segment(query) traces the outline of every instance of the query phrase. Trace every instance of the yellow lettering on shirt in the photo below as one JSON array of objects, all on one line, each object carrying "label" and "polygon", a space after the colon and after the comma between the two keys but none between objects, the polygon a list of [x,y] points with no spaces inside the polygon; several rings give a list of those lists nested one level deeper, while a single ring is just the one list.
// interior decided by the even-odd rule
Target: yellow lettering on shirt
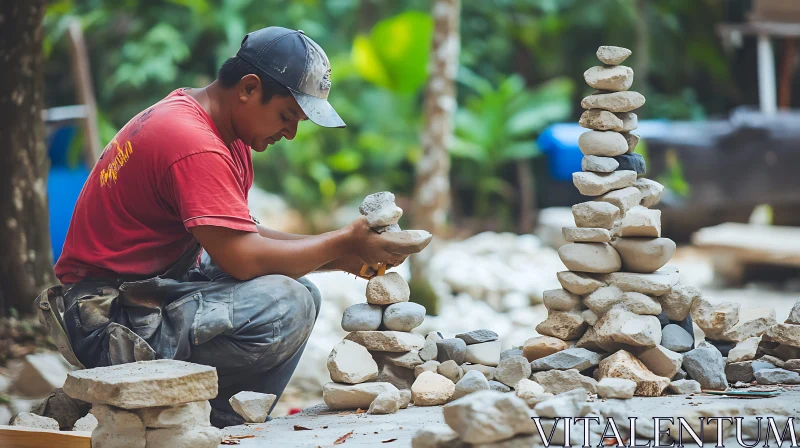
[{"label": "yellow lettering on shirt", "polygon": [[113,139],[105,151],[107,152],[114,151],[114,158],[110,162],[107,167],[100,171],[100,183],[101,187],[106,186],[111,186],[116,183],[119,171],[128,161],[133,151],[130,141],[126,141],[124,146],[120,146],[116,139]]}]

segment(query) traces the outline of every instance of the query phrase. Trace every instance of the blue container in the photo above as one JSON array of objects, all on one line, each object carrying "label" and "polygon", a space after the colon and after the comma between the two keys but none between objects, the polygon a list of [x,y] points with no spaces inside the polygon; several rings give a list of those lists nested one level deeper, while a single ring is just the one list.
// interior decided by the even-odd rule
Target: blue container
[{"label": "blue container", "polygon": [[90,170],[84,166],[82,158],[78,160],[77,166],[70,166],[69,155],[69,150],[77,131],[75,125],[66,125],[53,130],[49,140],[48,152],[51,162],[51,166],[48,176],[47,189],[49,213],[49,224],[53,261],[57,260],[61,253],[76,202],[84,184],[89,175]]}]

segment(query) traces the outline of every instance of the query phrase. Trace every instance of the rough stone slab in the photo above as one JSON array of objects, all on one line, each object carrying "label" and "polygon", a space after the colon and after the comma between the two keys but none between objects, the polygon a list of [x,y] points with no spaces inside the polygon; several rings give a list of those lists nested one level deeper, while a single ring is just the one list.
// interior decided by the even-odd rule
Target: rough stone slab
[{"label": "rough stone slab", "polygon": [[600,362],[598,375],[602,379],[607,377],[628,379],[636,382],[637,386],[635,394],[642,396],[660,396],[664,390],[670,383],[670,378],[663,377],[656,375],[647,369],[645,365],[630,353],[624,350],[621,350],[606,358]]},{"label": "rough stone slab", "polygon": [[539,384],[548,392],[556,395],[565,392],[578,388],[582,388],[588,392],[597,393],[597,381],[590,377],[584,376],[578,370],[572,369],[570,370],[556,370],[536,372],[532,375],[531,379]]},{"label": "rough stone slab", "polygon": [[566,349],[569,348],[569,343],[557,338],[549,336],[538,336],[526,340],[523,346],[522,355],[529,361],[533,361],[553,354]]},{"label": "rough stone slab", "polygon": [[[597,201],[610,203],[618,207],[622,215],[626,214],[629,210],[641,202],[641,191],[632,186],[630,186],[617,190],[611,191],[597,198]],[[628,173],[633,171],[624,171]]]},{"label": "rough stone slab", "polygon": [[619,272],[611,273],[604,275],[598,277],[598,280],[610,285],[614,285],[626,292],[631,291],[653,296],[660,296],[668,292],[680,279],[677,269],[664,267],[660,270],[650,274]]},{"label": "rough stone slab", "polygon": [[415,333],[411,333],[391,331],[358,331],[349,333],[345,339],[352,341],[363,346],[370,351],[399,352],[405,352],[413,350],[418,350],[424,347],[425,341],[424,337]]},{"label": "rough stone slab", "polygon": [[378,372],[378,366],[369,352],[365,347],[355,342],[345,339],[335,346],[331,351],[327,359],[327,366],[331,378],[334,382],[350,384],[357,384],[376,379]]},{"label": "rough stone slab", "polygon": [[629,49],[623,47],[611,46],[600,46],[596,53],[598,59],[605,64],[610,65],[618,65],[625,61],[632,53]]},{"label": "rough stone slab", "polygon": [[126,409],[132,409],[159,406],[171,406],[190,402],[206,400],[216,397],[218,392],[216,369],[208,366],[173,360],[153,360],[70,372],[63,388],[65,393],[71,397],[95,404],[105,404]]},{"label": "rough stone slab", "polygon": [[669,320],[676,321],[683,321],[689,314],[694,301],[702,297],[702,293],[697,287],[679,284],[676,284],[671,290],[660,298],[663,310]]},{"label": "rough stone slab", "polygon": [[628,379],[607,377],[600,380],[597,387],[598,391],[598,395],[602,398],[619,399],[629,399],[633,397],[638,384],[634,381]]},{"label": "rough stone slab", "polygon": [[611,235],[609,230],[601,228],[562,227],[562,233],[566,242],[589,242],[606,243],[611,241]]},{"label": "rough stone slab", "polygon": [[567,312],[553,311],[549,311],[547,319],[536,326],[536,331],[543,335],[555,337],[564,340],[571,340],[576,339],[582,335],[586,329],[587,325],[581,313],[574,311]]},{"label": "rough stone slab", "polygon": [[604,66],[595,66],[586,70],[583,75],[586,82],[590,87],[600,90],[606,90],[615,92],[628,91],[632,85],[634,78],[634,72],[630,67],[619,65],[606,67]]},{"label": "rough stone slab", "polygon": [[756,308],[744,310],[740,315],[738,323],[737,323],[718,338],[724,341],[728,341],[739,342],[751,337],[763,335],[768,329],[777,324],[776,317],[776,313],[774,308]]},{"label": "rough stone slab", "polygon": [[676,249],[676,245],[674,241],[668,238],[618,238],[611,242],[611,246],[616,250],[620,257],[622,262],[622,269],[627,272],[644,273],[653,273],[665,265],[672,257]]},{"label": "rough stone slab", "polygon": [[406,254],[406,255],[420,252],[425,249],[432,240],[433,236],[428,232],[424,230],[400,230],[398,229],[381,233],[381,237],[387,242],[392,253]]},{"label": "rough stone slab", "polygon": [[614,158],[589,155],[590,156],[584,156],[581,163],[582,169],[584,171],[600,173],[610,173],[616,171],[619,166],[619,162]]},{"label": "rough stone slab", "polygon": [[208,401],[199,401],[175,406],[147,408],[136,409],[133,412],[137,414],[146,428],[167,428],[183,426],[206,426],[210,425],[210,418],[211,406]]},{"label": "rough stone slab", "polygon": [[717,339],[739,322],[741,304],[733,302],[712,303],[702,297],[694,300],[690,313],[695,324],[702,329],[708,339]]},{"label": "rough stone slab", "polygon": [[178,448],[216,448],[221,444],[223,437],[222,431],[212,426],[197,426],[193,427],[184,427],[157,429],[147,429],[145,435],[147,446]]},{"label": "rough stone slab", "polygon": [[537,429],[530,417],[527,405],[520,399],[512,395],[489,390],[476,392],[446,405],[443,409],[444,420],[459,436],[462,441],[472,444],[479,444],[495,442],[508,439],[520,434],[533,434]]},{"label": "rough stone slab", "polygon": [[581,303],[581,297],[564,289],[554,289],[552,290],[547,290],[542,293],[543,301],[544,306],[549,310],[562,311],[568,311],[575,310]]},{"label": "rough stone slab", "polygon": [[440,374],[429,372],[424,372],[418,376],[411,387],[412,399],[415,406],[430,406],[441,405],[450,401],[455,391],[455,386],[454,382]]},{"label": "rough stone slab", "polygon": [[613,112],[629,112],[642,107],[645,103],[645,97],[638,92],[630,91],[623,92],[603,93],[594,94],[586,97],[580,102],[583,109],[601,109]]},{"label": "rough stone slab", "polygon": [[568,270],[577,272],[594,273],[607,273],[616,272],[621,269],[622,263],[620,256],[614,248],[608,243],[569,243],[562,246],[558,249],[558,253],[561,260]]},{"label": "rough stone slab", "polygon": [[467,345],[484,343],[498,340],[498,334],[492,330],[484,329],[481,329],[463,333],[456,334],[455,338],[463,339]]},{"label": "rough stone slab", "polygon": [[712,345],[707,342],[702,342],[694,349],[684,354],[684,360],[682,366],[694,380],[698,381],[703,389],[718,390],[726,390],[728,385],[725,373],[725,362],[720,352]]},{"label": "rough stone slab", "polygon": [[389,305],[395,303],[408,302],[410,295],[410,290],[408,285],[404,279],[396,272],[391,272],[381,276],[376,276],[370,279],[367,285],[366,292],[367,303],[379,305]]},{"label": "rough stone slab", "polygon": [[369,382],[352,385],[333,383],[328,383],[323,386],[323,400],[328,407],[333,410],[354,409],[360,408],[367,409],[374,399],[380,394],[386,391],[397,390],[395,386],[389,383],[383,382]]},{"label": "rough stone slab", "polygon": [[658,345],[646,350],[638,355],[639,360],[652,372],[657,375],[668,378],[673,378],[681,368],[683,360],[683,355]]},{"label": "rough stone slab", "polygon": [[570,348],[530,362],[531,370],[535,371],[552,370],[550,369],[563,370],[575,369],[582,371],[594,366],[598,365],[604,355],[581,348]]},{"label": "rough stone slab", "polygon": [[378,330],[382,322],[383,310],[382,306],[365,303],[359,303],[346,308],[343,314],[341,325],[343,330],[348,332],[353,331],[373,331]]},{"label": "rough stone slab", "polygon": [[787,345],[793,347],[800,347],[800,325],[783,323],[775,325],[765,332],[763,340]]},{"label": "rough stone slab", "polygon": [[620,133],[611,131],[598,131],[590,130],[580,135],[578,142],[579,148],[584,155],[590,155],[606,157],[612,157],[623,154],[627,151],[628,145],[624,137]]},{"label": "rough stone slab", "polygon": [[267,394],[249,391],[242,391],[232,396],[229,400],[229,402],[235,412],[245,419],[245,422],[252,423],[263,423],[268,415],[273,404],[278,397],[273,394]]},{"label": "rough stone slab", "polygon": [[573,271],[562,271],[557,273],[557,279],[564,289],[578,295],[584,295],[589,294],[606,284],[592,277],[588,274],[572,272]]},{"label": "rough stone slab", "polygon": [[611,112],[599,109],[591,109],[583,112],[579,120],[579,123],[582,127],[594,130],[605,131],[623,131],[623,120]]},{"label": "rough stone slab", "polygon": [[727,363],[731,363],[754,360],[758,351],[758,346],[761,340],[761,337],[750,337],[738,343],[733,349],[729,351],[727,358]]},{"label": "rough stone slab", "polygon": [[654,316],[643,316],[635,314],[620,307],[614,307],[600,318],[594,328],[598,340],[598,344],[607,351],[612,352],[619,349],[638,348],[647,348],[656,346],[661,341],[661,328],[658,319]]},{"label": "rough stone slab", "polygon": [[465,363],[466,349],[466,343],[463,339],[457,338],[448,338],[436,342],[438,354],[437,360],[440,362],[444,362],[448,360],[453,360],[459,365]]},{"label": "rough stone slab", "polygon": [[645,237],[656,238],[661,236],[661,210],[652,210],[638,205],[631,208],[622,219],[620,230],[620,236],[625,237]]},{"label": "rough stone slab", "polygon": [[640,204],[645,207],[651,207],[658,203],[664,190],[664,186],[657,182],[650,179],[642,178],[638,178],[634,185],[634,187],[640,190],[642,197]]},{"label": "rough stone slab", "polygon": [[573,173],[573,183],[582,195],[591,196],[599,196],[611,191],[633,186],[636,179],[636,172],[623,170],[609,173],[577,172]]},{"label": "rough stone slab", "polygon": [[145,427],[141,419],[134,413],[127,410],[101,404],[94,404],[91,411],[98,421],[98,425],[92,433],[91,438],[92,446],[100,448],[144,448],[146,444],[146,437]]}]

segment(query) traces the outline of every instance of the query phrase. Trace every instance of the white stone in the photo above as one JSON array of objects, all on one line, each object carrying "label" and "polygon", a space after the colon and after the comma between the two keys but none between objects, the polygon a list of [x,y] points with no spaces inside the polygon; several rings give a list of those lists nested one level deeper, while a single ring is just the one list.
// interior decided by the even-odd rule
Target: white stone
[{"label": "white stone", "polygon": [[676,321],[682,321],[689,315],[692,305],[696,299],[701,298],[702,294],[700,290],[693,286],[684,285],[680,284],[676,284],[671,290],[660,298],[663,310],[669,320]]},{"label": "white stone", "polygon": [[621,120],[623,124],[620,132],[626,133],[634,130],[638,128],[638,115],[632,112],[628,112],[626,113],[615,113],[614,115]]},{"label": "white stone", "polygon": [[[641,199],[641,192],[637,188],[630,186],[617,190],[611,191],[595,199],[598,201],[605,202],[615,205],[619,209],[622,215],[626,214],[630,209],[640,203]],[[629,172],[636,172],[632,171],[626,171]]]},{"label": "white stone", "polygon": [[607,377],[600,380],[597,387],[599,396],[603,398],[614,399],[628,399],[632,398],[635,392],[637,385],[635,381],[628,379]]},{"label": "white stone", "polygon": [[624,92],[600,93],[591,95],[584,98],[581,103],[581,107],[585,109],[602,109],[614,112],[629,112],[641,107],[645,104],[645,97],[638,92],[630,91],[622,91]]},{"label": "white stone", "polygon": [[668,378],[673,378],[681,367],[683,360],[683,355],[677,353],[659,345],[646,350],[638,355],[639,360],[652,372],[657,375]]},{"label": "white stone", "polygon": [[410,290],[408,285],[404,279],[396,272],[390,272],[382,276],[376,276],[370,279],[367,285],[366,294],[367,302],[371,304],[380,305],[388,305],[401,302],[408,302],[410,295]]},{"label": "white stone", "polygon": [[426,336],[424,346],[423,348],[419,350],[419,357],[424,361],[436,360],[438,354],[438,350],[436,342],[443,339],[441,335],[437,332],[429,332]]},{"label": "white stone", "polygon": [[621,170],[609,173],[577,172],[573,173],[573,183],[582,195],[591,196],[599,196],[613,190],[616,190],[632,186],[636,179],[636,171]]},{"label": "white stone", "polygon": [[659,201],[664,190],[664,186],[657,182],[646,178],[638,178],[634,185],[641,192],[642,196],[640,203],[641,206],[647,207],[651,207]]},{"label": "white stone", "polygon": [[480,364],[488,366],[497,366],[500,360],[501,344],[499,340],[475,344],[467,345],[465,361],[471,363],[476,364]]},{"label": "white stone", "polygon": [[674,393],[680,395],[685,395],[698,393],[702,392],[700,383],[693,380],[684,379],[670,382],[669,389]]},{"label": "white stone", "polygon": [[101,404],[93,404],[91,411],[98,421],[98,424],[91,434],[91,446],[99,448],[144,448],[146,444],[145,427],[141,419],[133,412],[118,408]]},{"label": "white stone", "polygon": [[544,306],[549,310],[562,311],[570,311],[579,307],[581,303],[581,299],[579,295],[574,294],[564,289],[554,289],[552,290],[547,290],[542,293]]},{"label": "white stone", "polygon": [[619,271],[622,266],[622,261],[618,253],[612,246],[607,243],[569,243],[558,248],[558,253],[561,260],[568,270],[572,271],[592,273],[609,273]]},{"label": "white stone", "polygon": [[661,328],[658,318],[654,316],[641,316],[628,311],[621,307],[614,307],[600,318],[594,327],[598,340],[599,345],[612,353],[615,349],[633,347],[647,348],[656,346],[661,341]]},{"label": "white stone", "polygon": [[579,120],[579,123],[582,127],[595,130],[623,131],[623,120],[613,113],[599,109],[591,109],[583,112]]},{"label": "white stone", "polygon": [[427,425],[415,433],[412,439],[412,448],[443,448],[447,447],[458,448],[462,448],[463,443],[458,439],[458,434],[445,424]]},{"label": "white stone", "polygon": [[568,370],[555,370],[536,372],[532,375],[532,379],[541,385],[548,393],[558,394],[569,391],[574,389],[581,388],[591,393],[597,393],[597,381],[590,377],[585,376],[575,369]]},{"label": "white stone", "polygon": [[482,390],[489,390],[489,382],[485,375],[476,370],[470,370],[465,372],[464,376],[456,383],[454,393],[451,399],[456,400],[471,393],[472,393]]},{"label": "white stone", "polygon": [[399,409],[406,409],[411,402],[412,398],[412,395],[410,389],[400,389],[399,391],[400,397]]},{"label": "white stone", "polygon": [[506,358],[501,361],[495,371],[495,380],[496,380],[510,387],[514,387],[521,379],[529,378],[531,374],[531,367],[529,362],[524,356],[516,356],[512,357]]},{"label": "white stone", "polygon": [[576,226],[584,228],[596,228],[611,229],[620,212],[619,208],[612,204],[603,202],[590,201],[577,204],[572,207],[572,211]]},{"label": "white stone", "polygon": [[216,448],[222,443],[223,435],[222,431],[212,426],[196,426],[192,427],[183,427],[156,429],[147,429],[145,436],[147,446],[177,448]]},{"label": "white stone", "polygon": [[327,360],[327,365],[331,378],[334,382],[350,384],[357,384],[376,379],[378,372],[378,367],[367,349],[363,346],[355,342],[345,339],[335,346],[330,353]]},{"label": "white stone", "polygon": [[599,317],[596,313],[589,309],[586,309],[581,312],[582,316],[589,326],[594,326],[599,318]]},{"label": "white stone", "polygon": [[11,419],[10,424],[12,426],[40,429],[46,429],[58,431],[59,429],[59,425],[57,421],[51,418],[42,416],[28,412],[23,412],[18,414]]},{"label": "white stone", "polygon": [[[553,337],[564,340],[571,340],[579,338],[586,329],[587,325],[581,313],[576,311],[569,311],[565,312],[557,311],[549,311],[547,319],[543,321],[536,326],[536,331],[540,334]],[[510,387],[514,384],[508,384]]]},{"label": "white stone", "polygon": [[720,336],[738,323],[741,304],[733,302],[712,303],[701,297],[693,301],[691,312],[693,322],[704,332],[707,338],[712,339]]},{"label": "white stone", "polygon": [[363,346],[370,351],[403,352],[422,349],[425,344],[425,340],[421,334],[391,331],[359,331],[349,333],[345,339],[352,341]]},{"label": "white stone", "polygon": [[416,367],[415,366],[414,371],[415,377],[417,377],[422,373],[427,371],[436,373],[441,363],[435,360],[429,360]]},{"label": "white stone", "polygon": [[599,131],[591,130],[581,134],[578,141],[579,148],[584,155],[590,155],[608,157],[618,156],[627,152],[628,145],[624,137],[620,133],[612,131]]},{"label": "white stone", "polygon": [[613,285],[611,286],[605,286],[598,289],[585,297],[583,302],[585,306],[591,310],[599,316],[603,315],[610,310],[613,306],[622,301],[623,293],[621,289]]},{"label": "white stone", "polygon": [[17,375],[14,382],[14,389],[20,393],[29,396],[47,396],[53,389],[62,387],[64,384],[71,367],[58,352],[46,352],[26,355],[22,364],[22,368]]},{"label": "white stone", "polygon": [[367,195],[359,208],[359,212],[366,217],[370,227],[382,227],[397,224],[403,212],[395,203],[395,196],[390,192],[381,192]]},{"label": "white stone", "polygon": [[249,391],[242,391],[232,396],[228,401],[236,413],[243,417],[247,423],[263,423],[268,415],[273,404],[277,398],[274,394],[267,394]]},{"label": "white stone", "polygon": [[767,330],[777,324],[776,317],[776,313],[774,308],[755,308],[748,309],[741,313],[738,322],[720,336],[720,340],[737,342],[742,341],[750,337],[759,336],[763,335]]},{"label": "white stone", "polygon": [[616,272],[604,275],[598,276],[598,280],[605,282],[607,284],[616,286],[626,292],[630,291],[655,296],[660,296],[668,292],[674,285],[678,283],[680,277],[677,270],[669,267],[665,267],[655,273],[647,274],[623,272]]},{"label": "white stone", "polygon": [[388,390],[398,390],[395,386],[386,382],[368,382],[359,384],[351,385],[335,383],[328,383],[323,386],[323,400],[328,407],[333,410],[354,409],[360,408],[367,409],[374,399],[382,393]]},{"label": "white stone", "polygon": [[464,373],[458,364],[453,360],[448,360],[443,362],[439,365],[437,369],[437,373],[443,376],[451,381],[455,384],[460,380]]},{"label": "white stone", "polygon": [[625,61],[632,53],[629,49],[623,47],[611,46],[600,46],[595,54],[602,63],[609,65],[618,65]]},{"label": "white stone", "polygon": [[533,434],[537,429],[530,417],[527,405],[517,397],[490,390],[475,392],[446,405],[443,409],[445,422],[455,431],[464,442],[474,444],[490,443],[508,439],[519,434]]},{"label": "white stone", "polygon": [[584,171],[603,173],[612,173],[618,168],[619,162],[615,159],[611,157],[605,157],[590,155],[588,155],[583,157],[581,164],[583,172]]},{"label": "white stone", "polygon": [[[496,368],[480,364],[462,364],[461,368],[465,375],[470,371],[477,371],[483,375],[484,375],[487,380],[493,380],[495,374]],[[502,353],[501,351],[501,360],[504,359]]]},{"label": "white stone", "polygon": [[568,271],[562,271],[557,273],[557,279],[564,289],[578,295],[585,295],[593,292],[605,284],[587,274]]},{"label": "white stone", "polygon": [[399,410],[402,403],[402,399],[398,390],[390,390],[382,393],[377,396],[370,405],[368,410],[368,414],[379,415],[391,414],[395,413]]},{"label": "white stone", "polygon": [[625,91],[629,90],[632,85],[634,78],[634,72],[630,67],[619,65],[607,67],[601,66],[595,66],[588,69],[584,72],[584,79],[590,87],[600,90],[606,90],[616,92]]},{"label": "white stone", "polygon": [[553,418],[560,417],[568,417],[577,418],[586,416],[592,408],[587,404],[588,396],[586,390],[580,388],[559,394],[548,400],[542,402],[535,406],[534,411],[541,417]]},{"label": "white stone", "polygon": [[441,405],[447,403],[452,397],[455,391],[455,385],[452,381],[445,377],[436,373],[430,372],[422,372],[416,379],[411,387],[412,398],[415,406],[424,406]]},{"label": "white stone", "polygon": [[606,243],[611,241],[611,235],[609,230],[601,228],[564,227],[563,227],[562,231],[565,241],[570,242],[589,242]]},{"label": "white stone", "polygon": [[642,396],[660,396],[664,390],[671,383],[669,378],[657,376],[648,370],[645,365],[630,353],[624,350],[620,350],[601,361],[599,367],[597,374],[601,380],[608,377],[628,379],[636,382],[637,386],[635,394]]},{"label": "white stone", "polygon": [[[166,428],[182,426],[206,426],[210,425],[210,420],[211,404],[206,400],[172,406],[144,408],[138,409],[131,411],[139,416],[146,428]],[[274,401],[275,395],[271,395]]]},{"label": "white stone", "polygon": [[627,272],[646,273],[652,273],[663,267],[672,257],[676,249],[676,245],[674,241],[668,238],[618,238],[610,243],[620,256],[622,263],[622,270]]},{"label": "white stone", "polygon": [[63,388],[64,392],[71,397],[95,404],[99,403],[129,409],[159,406],[168,406],[197,401],[207,400],[216,397],[218,391],[216,368],[182,361],[165,360],[144,361],[70,372]]},{"label": "white stone", "polygon": [[729,351],[727,358],[728,363],[747,361],[755,359],[761,338],[760,336],[756,337],[750,337],[738,343],[734,348]]},{"label": "white stone", "polygon": [[662,312],[662,307],[660,303],[652,297],[636,292],[624,292],[620,304],[627,310],[639,315],[650,315],[657,316]]},{"label": "white stone", "polygon": [[626,213],[622,220],[620,231],[620,236],[625,237],[650,237],[655,238],[661,236],[661,211],[648,209],[642,206],[634,206]]}]

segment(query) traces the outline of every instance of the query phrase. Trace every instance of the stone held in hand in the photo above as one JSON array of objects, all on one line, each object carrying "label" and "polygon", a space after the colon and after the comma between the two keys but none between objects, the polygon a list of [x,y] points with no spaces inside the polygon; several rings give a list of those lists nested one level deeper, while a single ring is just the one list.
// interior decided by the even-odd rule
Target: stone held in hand
[{"label": "stone held in hand", "polygon": [[651,207],[658,203],[664,190],[664,186],[657,182],[646,178],[638,178],[633,186],[640,190],[642,196],[640,204],[645,207]]},{"label": "stone held in hand", "polygon": [[624,126],[623,118],[622,119],[613,113],[599,109],[590,109],[583,112],[579,120],[579,123],[582,127],[594,130],[611,131],[622,131]]},{"label": "stone held in hand", "polygon": [[471,344],[466,347],[465,361],[471,363],[494,367],[497,366],[500,360],[501,344],[499,340],[498,340],[475,344]]},{"label": "stone held in hand", "polygon": [[612,204],[604,202],[591,201],[577,204],[572,207],[572,212],[577,226],[583,228],[596,228],[611,229],[615,221],[620,214],[620,209]]},{"label": "stone held in hand", "polygon": [[524,357],[529,361],[533,361],[553,354],[569,348],[569,344],[561,339],[549,336],[538,336],[526,340],[523,346],[522,352]]},{"label": "stone held in hand", "polygon": [[408,302],[410,297],[410,290],[406,281],[397,272],[390,272],[381,276],[376,276],[370,279],[367,285],[366,292],[366,296],[368,304],[383,305],[388,305],[403,302]]},{"label": "stone held in hand", "polygon": [[382,306],[365,303],[359,303],[350,306],[344,311],[341,323],[342,329],[347,332],[354,331],[373,331],[378,330],[381,324],[383,316],[383,310]]},{"label": "stone held in hand", "polygon": [[328,407],[333,410],[355,409],[360,408],[364,409],[368,408],[374,399],[383,392],[398,389],[393,385],[386,382],[369,382],[351,385],[330,382],[323,386],[323,400]]},{"label": "stone held in hand", "polygon": [[388,306],[384,309],[383,316],[383,324],[388,330],[409,332],[423,323],[426,311],[425,307],[417,303],[409,302],[400,302]]},{"label": "stone held in hand", "polygon": [[662,328],[662,334],[661,345],[670,350],[680,353],[686,352],[694,348],[694,341],[692,335],[678,325],[674,324],[669,324]]},{"label": "stone held in hand", "polygon": [[619,65],[607,67],[601,66],[595,66],[586,70],[583,75],[586,82],[590,87],[600,90],[606,90],[615,92],[628,91],[632,85],[634,78],[634,72],[630,67]]},{"label": "stone held in hand", "polygon": [[580,134],[578,142],[579,148],[584,155],[589,155],[607,157],[613,157],[626,153],[628,149],[628,144],[624,136],[617,132],[611,131],[599,131],[591,130]]},{"label": "stone held in hand", "polygon": [[396,413],[400,409],[401,401],[402,401],[399,390],[389,390],[384,392],[383,392],[376,397],[370,405],[367,413],[373,415],[383,415]]},{"label": "stone held in hand", "polygon": [[421,349],[424,345],[424,339],[421,335],[414,333],[391,331],[358,331],[349,333],[345,339],[356,343],[363,346],[370,351],[397,352],[404,352]]},{"label": "stone held in hand", "polygon": [[531,369],[529,361],[520,355],[519,357],[512,357],[501,360],[495,371],[495,380],[496,380],[510,387],[514,387],[521,379],[530,377],[531,373]]},{"label": "stone held in hand", "polygon": [[456,383],[454,393],[451,399],[455,400],[472,393],[482,390],[489,390],[489,381],[482,373],[476,370],[471,370],[466,372],[462,378]]},{"label": "stone held in hand", "polygon": [[611,235],[609,230],[600,228],[567,227],[566,227],[562,227],[562,235],[567,242],[589,242],[606,243],[611,241]]},{"label": "stone held in hand", "polygon": [[456,334],[455,338],[463,339],[467,345],[484,343],[498,340],[498,334],[492,330],[484,329],[479,329],[468,332]]},{"label": "stone held in hand", "polygon": [[415,406],[428,406],[441,405],[447,403],[452,397],[455,391],[455,384],[449,379],[439,374],[431,372],[422,372],[416,379],[411,387],[412,399]]},{"label": "stone held in hand", "polygon": [[382,233],[381,237],[389,243],[389,252],[407,255],[418,253],[425,249],[431,241],[433,237],[430,233],[424,230],[401,230]]},{"label": "stone held in hand", "polygon": [[532,379],[543,387],[545,391],[549,393],[558,394],[572,390],[577,388],[581,388],[591,393],[597,393],[597,381],[593,378],[582,375],[578,370],[572,369],[568,370],[555,370],[536,372],[532,374]]},{"label": "stone held in hand", "polygon": [[457,338],[449,338],[436,342],[438,354],[437,360],[440,362],[444,362],[448,360],[454,360],[459,365],[465,363],[466,350],[467,346],[463,339]]},{"label": "stone held in hand", "polygon": [[703,389],[718,390],[726,390],[728,385],[725,373],[725,365],[724,360],[719,350],[709,343],[704,341],[699,344],[696,348],[684,354],[684,360],[682,366],[692,378],[700,383]]},{"label": "stone held in hand", "polygon": [[633,397],[637,386],[636,382],[630,379],[606,377],[601,379],[598,383],[597,386],[598,395],[602,398],[619,399],[629,399]]},{"label": "stone held in hand", "polygon": [[275,394],[266,394],[257,392],[243,391],[232,396],[229,400],[229,402],[235,412],[244,418],[247,423],[263,423],[266,419],[273,404],[277,398]]},{"label": "stone held in hand", "polygon": [[639,175],[645,174],[647,170],[645,160],[641,154],[633,153],[627,153],[613,157],[619,164],[617,170],[626,170],[635,171]]},{"label": "stone held in hand", "polygon": [[611,46],[600,46],[595,54],[602,63],[609,65],[618,65],[625,61],[632,53],[629,49],[623,47]]},{"label": "stone held in hand", "polygon": [[583,99],[581,103],[582,108],[587,109],[602,109],[614,112],[629,112],[642,107],[645,103],[645,97],[639,93],[634,91],[622,91],[624,92],[599,93],[588,96]]},{"label": "stone held in hand", "polygon": [[569,243],[562,246],[558,249],[558,253],[561,260],[568,270],[577,272],[596,273],[609,273],[619,271],[622,266],[622,260],[616,250],[609,243]]},{"label": "stone held in hand", "polygon": [[610,173],[616,171],[619,166],[619,164],[615,158],[589,155],[591,156],[583,156],[581,163],[581,167],[583,171],[602,173]]},{"label": "stone held in hand", "polygon": [[620,236],[625,237],[646,237],[657,238],[661,236],[661,211],[648,209],[638,205],[631,208],[622,219],[620,230]]},{"label": "stone held in hand", "polygon": [[618,238],[610,243],[620,256],[622,264],[622,270],[629,272],[644,273],[653,273],[665,265],[672,257],[676,248],[676,244],[670,238],[644,238],[634,237],[632,238]]},{"label": "stone held in hand", "polygon": [[664,312],[669,320],[676,321],[683,321],[689,314],[694,301],[702,297],[702,292],[696,287],[687,285],[677,284],[667,293],[660,298]]},{"label": "stone held in hand", "polygon": [[376,379],[378,372],[378,367],[373,358],[365,347],[355,342],[345,339],[335,346],[331,351],[327,359],[327,366],[332,380],[339,383],[356,384]]},{"label": "stone held in hand", "polygon": [[660,396],[664,390],[670,383],[670,379],[665,377],[661,377],[649,371],[645,365],[630,353],[624,350],[620,350],[600,362],[599,371],[599,377],[602,379],[607,377],[628,379],[636,382],[637,386],[635,394],[642,396]]},{"label": "stone held in hand", "polygon": [[634,187],[627,187],[620,189],[611,191],[595,199],[601,202],[606,202],[618,207],[622,215],[624,215],[632,208],[640,203],[641,199],[641,192]]},{"label": "stone held in hand", "polygon": [[557,273],[557,279],[563,288],[573,293],[573,294],[582,295],[590,294],[605,284],[587,274],[568,271],[561,271]]},{"label": "stone held in hand", "polygon": [[120,408],[131,409],[159,406],[171,406],[189,402],[207,400],[216,397],[218,390],[216,368],[182,361],[162,359],[164,360],[144,361],[70,372],[63,388],[65,393],[71,397],[88,402],[112,405]]},{"label": "stone held in hand", "polygon": [[544,306],[549,310],[562,311],[569,311],[579,309],[581,302],[581,297],[564,289],[555,289],[551,290],[547,290],[542,293],[543,301]]},{"label": "stone held in hand", "polygon": [[402,209],[396,206],[395,201],[395,195],[390,192],[379,192],[366,196],[359,208],[359,212],[363,215],[367,217],[369,227],[380,227],[392,225],[397,223],[402,215]]},{"label": "stone held in hand", "polygon": [[443,411],[445,421],[459,436],[464,442],[472,444],[484,444],[506,440],[519,434],[533,434],[537,429],[530,417],[527,405],[517,397],[512,395],[489,390],[476,392],[466,396],[444,406]]},{"label": "stone held in hand", "polygon": [[531,362],[531,370],[535,371],[552,370],[550,369],[563,370],[575,369],[582,371],[598,365],[604,355],[581,348],[569,348]]},{"label": "stone held in hand", "polygon": [[564,340],[573,340],[578,338],[585,332],[587,325],[584,318],[580,312],[574,311],[569,311],[565,312],[559,311],[549,311],[547,318],[536,326],[536,331],[543,335],[555,337]]}]

